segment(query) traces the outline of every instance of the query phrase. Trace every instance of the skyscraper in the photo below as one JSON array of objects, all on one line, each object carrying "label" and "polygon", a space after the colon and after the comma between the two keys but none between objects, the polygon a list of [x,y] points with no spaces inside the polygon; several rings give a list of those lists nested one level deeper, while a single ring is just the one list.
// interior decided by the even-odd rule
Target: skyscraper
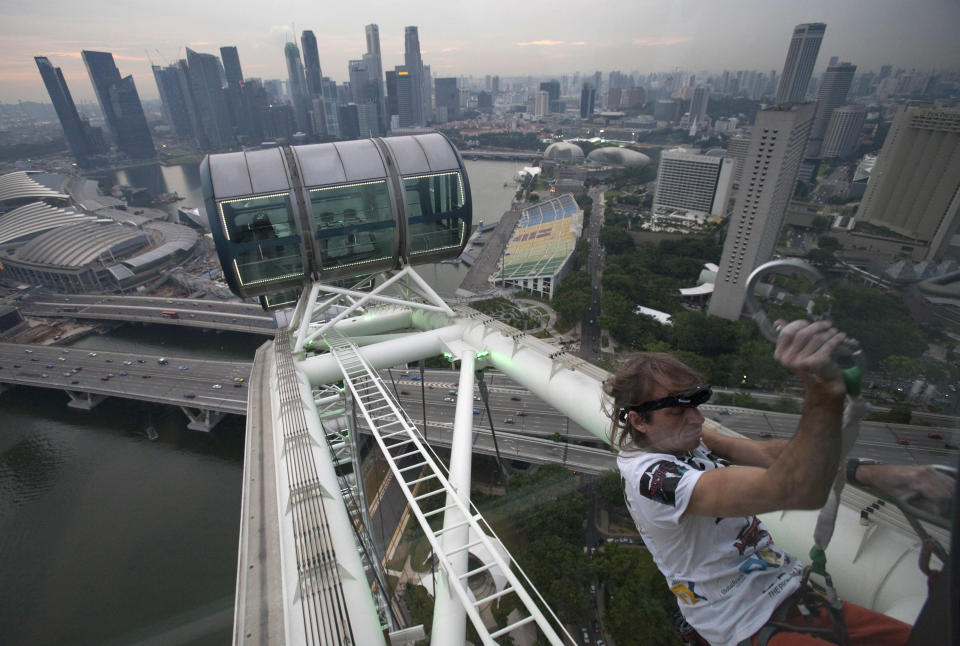
[{"label": "skyscraper", "polygon": [[541,82],[539,87],[540,91],[547,91],[549,97],[548,102],[547,113],[556,113],[564,111],[560,105],[560,99],[561,92],[559,80],[552,80],[547,82]]},{"label": "skyscraper", "polygon": [[708,310],[709,314],[735,321],[740,317],[744,301],[746,280],[753,269],[771,258],[777,242],[788,204],[793,192],[814,117],[815,103],[788,103],[758,112],[732,214],[729,220],[719,268]]},{"label": "skyscraper", "polygon": [[83,50],[82,56],[107,125],[108,130],[121,151],[133,158],[148,158],[155,156],[155,149],[139,96],[132,76],[121,77],[111,53]]},{"label": "skyscraper", "polygon": [[580,117],[583,119],[587,119],[593,116],[595,106],[596,90],[589,83],[585,82],[583,85],[581,92],[580,111]]},{"label": "skyscraper", "polygon": [[534,116],[536,119],[540,119],[550,113],[549,107],[550,101],[549,91],[541,90],[536,93],[534,112]]},{"label": "skyscraper", "polygon": [[194,138],[194,133],[191,123],[187,99],[184,94],[179,78],[179,69],[175,64],[164,67],[153,65],[152,69],[160,97],[162,111],[164,118],[171,127],[178,138],[190,140]]},{"label": "skyscraper", "polygon": [[704,155],[680,148],[662,152],[658,172],[656,190],[653,202],[653,209],[663,208],[676,209],[704,214],[724,215],[734,172],[735,161],[722,156]]},{"label": "skyscraper", "polygon": [[379,28],[377,24],[370,24],[365,26],[365,31],[368,61],[371,79],[375,84],[377,112],[381,132],[385,133],[388,128],[389,115],[386,108],[384,84],[384,77],[379,35]]},{"label": "skyscraper", "polygon": [[457,79],[453,77],[446,78],[437,78],[435,82],[435,89],[437,112],[441,115],[440,119],[442,120],[442,113],[445,112],[446,120],[452,120],[456,119],[459,113],[459,96],[457,84]]},{"label": "skyscraper", "polygon": [[296,125],[298,130],[308,135],[312,135],[312,130],[309,115],[311,104],[302,62],[300,56],[300,51],[294,42],[287,42],[284,49],[288,75],[288,89],[293,108]]},{"label": "skyscraper", "polygon": [[227,87],[232,89],[241,87],[243,83],[243,75],[237,49],[235,46],[225,46],[220,48],[222,62],[227,83]]},{"label": "skyscraper", "polygon": [[804,23],[796,26],[789,46],[776,97],[776,103],[794,102],[803,101],[806,94],[826,27],[825,23]]},{"label": "skyscraper", "polygon": [[[418,30],[417,26],[406,26],[405,31],[405,68],[404,79],[398,78],[398,87],[402,79],[404,85],[409,84],[418,91],[409,98],[410,123],[404,124],[403,112],[401,110],[401,125],[424,125],[425,117],[423,105],[423,66],[420,49]],[[398,77],[402,75],[398,72]]]},{"label": "skyscraper", "polygon": [[[416,77],[406,66],[395,66],[393,78],[395,89],[393,93],[396,97],[396,107],[399,127],[407,127],[419,125],[416,119],[416,113],[422,97]],[[388,75],[388,81],[392,80]]]},{"label": "skyscraper", "polygon": [[838,107],[844,105],[856,70],[856,66],[846,62],[828,66],[819,89],[817,100],[817,109],[806,155],[807,158],[819,158],[824,137],[833,112]]},{"label": "skyscraper", "polygon": [[188,92],[188,102],[192,104],[192,120],[197,141],[201,149],[220,149],[232,147],[235,143],[229,106],[221,84],[223,73],[221,62],[214,54],[201,53],[186,47],[187,59],[185,64],[181,61],[181,71],[186,80]]},{"label": "skyscraper", "polygon": [[866,117],[866,107],[861,105],[850,105],[836,108],[833,112],[821,148],[821,156],[825,159],[850,157],[856,152]]},{"label": "skyscraper", "polygon": [[900,107],[874,167],[857,215],[858,219],[887,228],[927,245],[926,260],[941,260],[960,224],[960,113],[960,108]]},{"label": "skyscraper", "polygon": [[47,57],[37,56],[35,60],[46,88],[63,129],[65,137],[78,166],[85,167],[90,165],[90,156],[94,152],[85,130],[90,126],[81,120],[60,68],[54,68]]},{"label": "skyscraper", "polygon": [[700,85],[694,90],[689,113],[691,128],[702,126],[706,123],[709,98],[709,90],[706,86]]}]

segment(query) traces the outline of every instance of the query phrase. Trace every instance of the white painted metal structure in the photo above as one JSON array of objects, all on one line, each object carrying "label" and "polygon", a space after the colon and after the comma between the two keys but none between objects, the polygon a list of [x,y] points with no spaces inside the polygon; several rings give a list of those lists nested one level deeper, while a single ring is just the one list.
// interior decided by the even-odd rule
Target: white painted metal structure
[{"label": "white painted metal structure", "polygon": [[[465,306],[449,306],[409,267],[377,276],[378,287],[367,292],[316,284],[303,292],[287,329],[280,332],[276,345],[278,373],[292,371],[297,391],[274,389],[284,431],[276,449],[288,472],[288,483],[278,476],[287,644],[384,643],[379,616],[358,555],[356,539],[334,473],[335,449],[328,449],[321,420],[336,401],[334,383],[342,382],[356,413],[371,430],[439,562],[432,644],[463,644],[466,618],[471,621],[484,644],[494,644],[497,637],[535,624],[551,644],[575,643],[556,616],[539,610],[546,605],[469,500],[474,371],[490,366],[499,370],[605,442],[608,425],[601,386],[608,373],[545,342],[529,336]],[[872,502],[863,492],[847,487],[829,555],[829,566],[843,598],[912,622],[925,596],[926,581],[915,566],[920,544],[896,509],[875,514],[866,526],[859,524],[859,510]],[[443,354],[461,364],[449,473],[442,467],[412,422],[378,377],[377,370]],[[780,545],[803,557],[810,547],[815,512],[788,512],[764,517]],[[527,615],[507,626],[487,627],[480,614],[482,606],[513,591]],[[477,600],[464,582],[481,571],[494,574],[498,592]],[[310,514],[323,516],[322,537],[306,536],[301,531]],[[424,512],[420,504],[432,496],[444,496],[442,507]],[[482,567],[467,572],[467,552],[481,559]],[[405,631],[393,630],[393,643],[405,643]],[[930,534],[947,543],[945,533],[931,527]],[[323,314],[336,311],[337,315],[320,323]],[[442,517],[438,530],[430,522]]]}]

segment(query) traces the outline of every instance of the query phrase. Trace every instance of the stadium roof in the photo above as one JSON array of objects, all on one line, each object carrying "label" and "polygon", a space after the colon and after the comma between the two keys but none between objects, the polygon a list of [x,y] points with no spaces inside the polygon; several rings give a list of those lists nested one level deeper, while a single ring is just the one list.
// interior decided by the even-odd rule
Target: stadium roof
[{"label": "stadium roof", "polygon": [[41,200],[45,198],[52,198],[65,200],[70,199],[68,195],[61,192],[64,176],[55,174],[32,171],[17,171],[0,176],[0,203],[16,200],[31,199]]},{"label": "stadium roof", "polygon": [[127,255],[132,248],[145,245],[150,242],[149,237],[140,229],[115,223],[98,220],[57,228],[42,234],[10,253],[9,257],[11,261],[51,266],[82,268],[105,256],[120,255]]},{"label": "stadium roof", "polygon": [[32,202],[0,216],[0,245],[32,236],[54,228],[75,224],[86,221],[96,221],[96,217],[79,212],[71,208],[59,208],[43,202]]},{"label": "stadium roof", "polygon": [[507,246],[502,271],[492,277],[506,280],[539,277],[550,277],[556,274],[573,251],[582,229],[582,212],[570,193],[558,197],[525,209]]},{"label": "stadium roof", "polygon": [[595,149],[586,157],[590,161],[605,164],[611,164],[629,167],[642,167],[647,165],[651,161],[648,156],[633,150],[616,146],[609,146]]}]

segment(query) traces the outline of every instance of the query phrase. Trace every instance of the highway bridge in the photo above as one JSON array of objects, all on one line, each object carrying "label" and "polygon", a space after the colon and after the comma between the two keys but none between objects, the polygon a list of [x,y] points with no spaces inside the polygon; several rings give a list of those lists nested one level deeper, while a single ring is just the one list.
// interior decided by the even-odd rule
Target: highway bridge
[{"label": "highway bridge", "polygon": [[191,358],[71,349],[66,347],[0,343],[0,392],[16,385],[54,389],[66,392],[69,398],[68,407],[91,409],[107,397],[121,397],[181,407],[189,420],[188,429],[210,431],[226,413],[245,415],[247,404],[247,392],[252,363],[239,361],[216,361]]},{"label": "highway bridge", "polygon": [[262,310],[259,306],[246,303],[180,298],[91,295],[34,294],[14,303],[26,316],[123,321],[184,326],[267,335],[271,336],[275,333],[276,325],[273,315]]},{"label": "highway bridge", "polygon": [[516,161],[537,161],[543,159],[543,153],[536,151],[512,150],[495,150],[474,148],[459,151],[462,157],[471,160],[493,160]]}]

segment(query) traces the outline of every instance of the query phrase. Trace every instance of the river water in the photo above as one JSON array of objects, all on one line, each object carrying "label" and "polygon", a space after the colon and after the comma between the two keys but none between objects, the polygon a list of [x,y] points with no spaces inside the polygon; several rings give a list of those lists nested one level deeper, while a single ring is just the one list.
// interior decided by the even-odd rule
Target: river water
[{"label": "river water", "polygon": [[[229,415],[209,434],[186,430],[186,417],[176,408],[110,398],[89,412],[66,408],[67,395],[57,390],[14,388],[0,395],[0,644],[127,644],[131,643],[213,645],[230,643],[242,479],[244,418]],[[73,344],[78,348],[250,361],[264,337],[159,326],[126,325],[104,336],[92,335]],[[517,164],[501,162],[467,162],[476,219],[494,223],[509,206]],[[156,192],[178,192],[188,207],[201,204],[197,165],[163,167],[156,165],[115,172],[110,181],[144,187]],[[465,270],[449,264],[424,266],[420,272],[439,292],[451,295]],[[152,424],[161,436],[151,443],[143,431]]]}]

